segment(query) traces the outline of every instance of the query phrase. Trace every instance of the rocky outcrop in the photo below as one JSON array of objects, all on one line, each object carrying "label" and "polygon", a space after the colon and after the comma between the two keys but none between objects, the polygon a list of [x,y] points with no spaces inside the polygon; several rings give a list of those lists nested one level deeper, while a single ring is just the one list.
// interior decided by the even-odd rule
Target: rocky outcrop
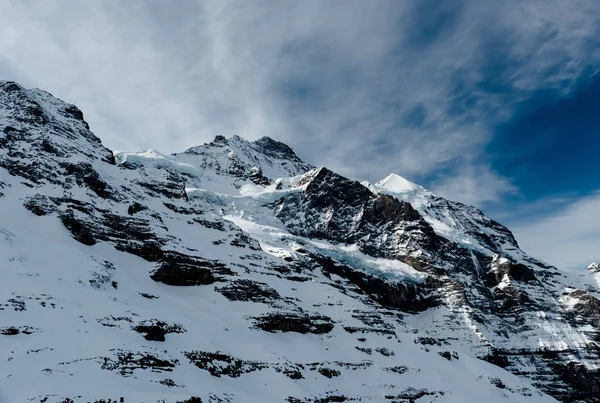
[{"label": "rocky outcrop", "polygon": [[282,299],[278,292],[274,289],[270,287],[265,283],[258,282],[247,279],[239,279],[229,282],[225,286],[214,289],[219,292],[224,296],[231,301],[242,301],[260,303],[271,303]]},{"label": "rocky outcrop", "polygon": [[175,367],[178,363],[178,361],[161,358],[151,353],[124,351],[116,351],[114,357],[104,357],[98,359],[101,363],[101,368],[105,370],[114,371],[125,377],[132,376],[136,370],[144,370],[149,369],[154,372],[172,372]]},{"label": "rocky outcrop", "polygon": [[325,275],[329,276],[334,274],[347,280],[371,298],[383,306],[391,308],[396,308],[408,312],[417,312],[426,310],[439,305],[439,297],[433,284],[412,282],[410,281],[403,282],[383,279],[383,278],[370,275],[334,261],[330,258],[321,256],[313,256],[313,258],[321,267]]},{"label": "rocky outcrop", "polygon": [[171,333],[182,333],[186,331],[180,326],[176,324],[170,325],[165,322],[158,320],[147,320],[149,321],[144,321],[135,326],[134,330],[139,333],[144,334],[144,338],[147,340],[165,342],[165,335]]},{"label": "rocky outcrop", "polygon": [[252,361],[245,361],[220,352],[191,351],[184,354],[192,364],[201,369],[207,371],[213,376],[217,377],[226,376],[236,378],[240,376],[254,371],[258,371],[268,367],[268,364]]},{"label": "rocky outcrop", "polygon": [[224,264],[214,261],[207,260],[197,257],[189,256],[173,252],[168,252],[163,254],[155,270],[150,277],[155,281],[174,286],[183,286],[206,285],[211,284],[217,281],[216,273],[229,273]]},{"label": "rocky outcrop", "polygon": [[313,334],[323,334],[331,332],[334,328],[334,324],[330,318],[322,315],[315,314],[288,312],[277,312],[254,318],[254,326],[259,329],[269,332],[294,332],[304,334],[312,333]]}]

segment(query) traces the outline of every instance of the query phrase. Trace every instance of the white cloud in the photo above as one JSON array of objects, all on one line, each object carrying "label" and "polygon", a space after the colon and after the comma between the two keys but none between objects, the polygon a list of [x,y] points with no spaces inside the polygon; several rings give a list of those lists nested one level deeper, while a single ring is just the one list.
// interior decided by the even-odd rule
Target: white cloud
[{"label": "white cloud", "polygon": [[555,212],[542,218],[520,222],[515,222],[511,227],[521,247],[525,251],[546,261],[551,264],[563,269],[584,269],[592,262],[600,260],[600,192],[590,196],[573,201]]},{"label": "white cloud", "polygon": [[[81,107],[95,132],[112,149],[156,148],[169,153],[211,140],[216,134],[237,135],[252,139],[267,135],[290,143],[302,157],[354,177],[376,180],[393,171],[417,179],[447,168],[466,175],[436,186],[464,202],[485,203],[512,189],[510,184],[480,162],[493,122],[509,117],[515,103],[539,88],[556,88],[566,92],[585,68],[598,62],[598,16],[600,3],[595,0],[549,1],[458,1],[450,3],[434,0],[414,2],[315,1],[285,2],[249,1],[179,1],[175,4],[157,1],[87,2],[64,0],[32,3],[19,0],[3,1],[0,17],[0,77],[43,88]],[[485,89],[490,83],[504,86],[503,91]]]},{"label": "white cloud", "polygon": [[480,205],[500,199],[503,195],[517,192],[517,189],[506,179],[488,170],[482,165],[476,168],[471,166],[455,173],[451,176],[446,177],[433,184],[432,191],[441,196],[452,200],[456,200],[469,205]]}]

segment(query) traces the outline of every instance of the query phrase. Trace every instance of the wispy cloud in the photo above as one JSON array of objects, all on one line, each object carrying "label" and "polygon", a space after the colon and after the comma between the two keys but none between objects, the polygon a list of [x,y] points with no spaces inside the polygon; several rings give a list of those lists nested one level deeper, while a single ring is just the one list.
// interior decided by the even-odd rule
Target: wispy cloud
[{"label": "wispy cloud", "polygon": [[0,76],[47,89],[82,108],[95,131],[111,149],[157,148],[170,153],[210,140],[217,134],[237,134],[252,139],[266,134],[290,143],[300,155],[318,165],[325,165],[356,178],[376,180],[393,171],[419,181],[438,172],[435,189],[458,200],[481,205],[514,190],[509,181],[493,172],[486,160],[485,145],[489,142],[494,124],[511,116],[514,105],[542,88],[567,93],[580,76],[599,61],[599,3],[595,0],[546,1],[394,1],[302,1],[298,2],[242,1],[180,1],[175,5],[159,1],[97,2],[56,1],[32,4],[21,0],[4,2],[0,16]]},{"label": "wispy cloud", "polygon": [[507,179],[502,177],[487,169],[486,165],[482,165],[477,167],[469,166],[464,167],[459,171],[449,175],[445,176],[432,183],[432,189],[435,193],[443,195],[448,198],[454,200],[459,200],[464,203],[472,205],[479,205],[483,203],[496,201],[506,194],[514,194],[518,192],[517,188]]},{"label": "wispy cloud", "polygon": [[596,193],[587,197],[574,200],[545,217],[515,222],[511,227],[524,251],[541,258],[560,268],[567,269],[585,269],[591,262],[600,261],[600,193]]}]

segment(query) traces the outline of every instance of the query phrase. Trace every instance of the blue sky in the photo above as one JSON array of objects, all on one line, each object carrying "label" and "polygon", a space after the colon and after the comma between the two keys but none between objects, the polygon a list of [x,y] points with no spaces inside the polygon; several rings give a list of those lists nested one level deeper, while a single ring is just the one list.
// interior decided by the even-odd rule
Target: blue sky
[{"label": "blue sky", "polygon": [[521,190],[517,201],[530,201],[543,197],[564,195],[583,196],[600,189],[600,180],[598,160],[598,151],[600,147],[600,76],[583,78],[571,93],[563,97],[551,91],[540,91],[518,105],[510,119],[496,126],[494,138],[486,148],[491,156],[492,166],[501,175],[513,178],[511,182]]},{"label": "blue sky", "polygon": [[597,98],[600,93],[600,1],[594,0],[419,0],[366,2],[361,0],[247,1],[178,0],[176,7],[164,1],[90,2],[61,0],[41,3],[7,0],[0,7],[0,77],[47,90],[82,109],[94,132],[113,150],[155,149],[171,153],[211,140],[216,134],[238,135],[252,140],[267,135],[290,144],[300,156],[316,165],[325,165],[352,178],[376,181],[393,171],[446,197],[477,206],[512,229],[525,250],[560,267],[576,269],[600,258],[600,178],[596,154],[600,142]]}]

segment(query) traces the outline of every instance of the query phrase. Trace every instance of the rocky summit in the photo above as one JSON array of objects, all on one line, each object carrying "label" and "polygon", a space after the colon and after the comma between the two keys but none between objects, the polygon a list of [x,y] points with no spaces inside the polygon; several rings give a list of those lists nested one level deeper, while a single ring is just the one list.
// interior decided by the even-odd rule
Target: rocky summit
[{"label": "rocky summit", "polygon": [[81,111],[43,91],[26,89],[14,82],[0,82],[0,403],[41,402],[291,402],[600,402],[600,272],[596,263],[578,273],[563,272],[524,253],[510,231],[475,208],[442,198],[394,173],[377,183],[358,182],[301,160],[289,146],[267,137],[255,141],[217,136],[213,141],[170,156],[151,150],[134,153],[113,153],[90,130]]}]

